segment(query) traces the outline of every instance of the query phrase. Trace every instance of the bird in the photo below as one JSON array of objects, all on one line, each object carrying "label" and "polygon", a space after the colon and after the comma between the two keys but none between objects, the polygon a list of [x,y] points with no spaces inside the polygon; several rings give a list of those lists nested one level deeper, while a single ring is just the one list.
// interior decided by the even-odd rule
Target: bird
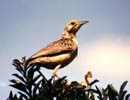
[{"label": "bird", "polygon": [[54,76],[58,78],[59,78],[61,77],[57,75],[57,71],[62,68],[63,68],[73,61],[76,56],[77,56],[78,52],[78,44],[76,36],[77,31],[79,30],[81,26],[89,22],[90,21],[87,21],[71,20],[67,22],[65,26],[64,31],[62,34],[62,38],[53,42],[49,44],[45,47],[40,50],[36,53],[31,56],[27,61],[29,66],[34,65],[35,65],[49,69],[54,70],[53,73]]}]

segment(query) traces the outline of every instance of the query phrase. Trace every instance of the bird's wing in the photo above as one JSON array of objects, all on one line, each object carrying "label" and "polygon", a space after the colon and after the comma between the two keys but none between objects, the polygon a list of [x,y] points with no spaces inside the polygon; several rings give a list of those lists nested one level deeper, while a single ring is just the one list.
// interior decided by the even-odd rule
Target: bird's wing
[{"label": "bird's wing", "polygon": [[73,42],[70,40],[65,40],[61,39],[61,40],[56,41],[48,45],[44,48],[39,51],[35,54],[30,57],[30,59],[34,59],[40,57],[44,57],[53,56],[66,53],[71,52],[73,49]]}]

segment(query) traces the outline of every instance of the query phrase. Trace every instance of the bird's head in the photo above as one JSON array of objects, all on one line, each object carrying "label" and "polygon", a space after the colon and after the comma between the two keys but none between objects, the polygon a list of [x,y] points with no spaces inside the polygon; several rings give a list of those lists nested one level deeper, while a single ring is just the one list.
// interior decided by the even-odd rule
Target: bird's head
[{"label": "bird's head", "polygon": [[65,31],[71,34],[71,33],[75,35],[76,35],[76,33],[80,28],[81,26],[89,22],[90,21],[82,21],[76,20],[72,20],[68,22],[67,22],[65,26]]}]

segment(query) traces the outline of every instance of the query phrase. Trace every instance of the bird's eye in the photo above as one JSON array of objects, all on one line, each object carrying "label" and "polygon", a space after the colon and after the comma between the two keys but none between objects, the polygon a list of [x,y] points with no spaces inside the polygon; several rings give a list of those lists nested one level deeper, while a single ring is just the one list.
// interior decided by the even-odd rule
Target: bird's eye
[{"label": "bird's eye", "polygon": [[71,25],[74,25],[76,23],[72,22],[71,21]]}]

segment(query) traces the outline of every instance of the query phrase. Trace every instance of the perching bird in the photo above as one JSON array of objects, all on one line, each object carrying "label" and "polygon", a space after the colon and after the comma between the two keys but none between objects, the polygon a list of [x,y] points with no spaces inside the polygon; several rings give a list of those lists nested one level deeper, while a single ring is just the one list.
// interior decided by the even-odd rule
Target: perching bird
[{"label": "perching bird", "polygon": [[88,23],[88,21],[70,20],[72,21],[67,22],[65,26],[65,30],[62,35],[62,38],[61,39],[49,44],[44,48],[39,51],[33,55],[28,59],[28,63],[29,65],[36,64],[36,65],[44,67],[48,69],[54,69],[54,70],[53,74],[58,78],[60,78],[56,73],[58,70],[59,69],[64,67],[70,63],[77,55],[78,51],[78,45],[76,37],[76,33],[80,28],[83,24]]}]

